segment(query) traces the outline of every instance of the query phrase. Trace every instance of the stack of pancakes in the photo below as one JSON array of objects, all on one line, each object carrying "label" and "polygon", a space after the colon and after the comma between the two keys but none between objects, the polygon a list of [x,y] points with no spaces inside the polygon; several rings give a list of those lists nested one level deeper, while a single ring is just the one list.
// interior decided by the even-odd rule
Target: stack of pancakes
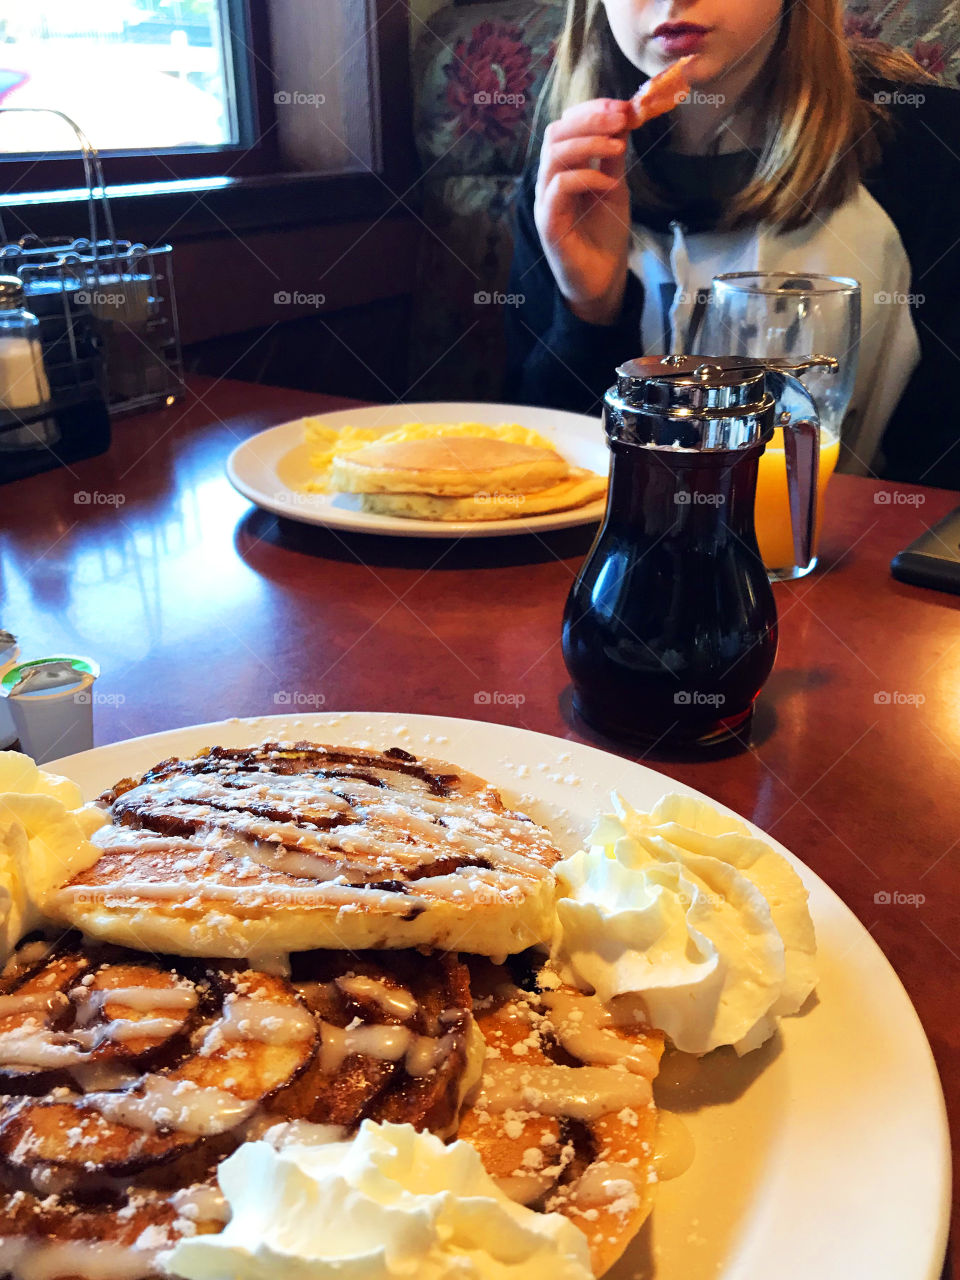
[{"label": "stack of pancakes", "polygon": [[183,1237],[221,1231],[228,1213],[215,1178],[222,1159],[278,1122],[296,1122],[317,1138],[346,1138],[366,1119],[395,1122],[470,1141],[505,1194],[537,1211],[562,1212],[586,1233],[597,1275],[617,1258],[649,1212],[654,1185],[652,1081],[658,1069],[663,1037],[640,1023],[616,1023],[596,998],[565,988],[536,947],[549,936],[557,848],[548,831],[506,806],[493,786],[450,765],[403,752],[277,743],[239,750],[212,748],[191,760],[164,760],[141,778],[122,780],[100,798],[110,820],[94,837],[103,854],[59,891],[54,910],[71,933],[22,943],[0,981],[0,1276],[50,1280],[105,1274],[138,1280],[162,1275],[161,1254]]},{"label": "stack of pancakes", "polygon": [[581,506],[605,494],[605,479],[588,470],[573,467],[554,449],[487,436],[438,436],[373,444],[333,458],[331,484],[335,490],[361,495],[362,509],[379,514],[442,521],[488,521],[541,514]]}]

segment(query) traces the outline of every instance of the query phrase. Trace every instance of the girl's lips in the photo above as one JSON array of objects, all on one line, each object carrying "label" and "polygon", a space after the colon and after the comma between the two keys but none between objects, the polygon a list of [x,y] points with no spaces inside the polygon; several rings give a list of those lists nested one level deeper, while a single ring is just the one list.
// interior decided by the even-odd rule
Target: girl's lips
[{"label": "girl's lips", "polygon": [[709,28],[689,23],[665,23],[656,28],[652,34],[652,38],[659,46],[662,52],[670,56],[682,56],[697,53],[710,30]]}]

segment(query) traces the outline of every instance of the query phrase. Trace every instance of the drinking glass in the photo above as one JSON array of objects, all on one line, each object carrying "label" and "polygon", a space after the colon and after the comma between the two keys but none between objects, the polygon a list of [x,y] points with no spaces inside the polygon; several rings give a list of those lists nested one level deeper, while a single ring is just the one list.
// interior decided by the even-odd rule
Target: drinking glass
[{"label": "drinking glass", "polygon": [[840,366],[835,373],[815,367],[800,375],[817,404],[821,425],[816,521],[810,561],[805,565],[795,564],[782,428],[777,427],[760,460],[755,513],[758,544],[771,581],[799,578],[815,569],[824,491],[839,457],[843,422],[853,392],[857,368],[861,309],[860,284],[851,278],[795,273],[732,273],[714,277],[696,344],[696,354],[781,358],[794,362],[817,353],[836,357]]}]

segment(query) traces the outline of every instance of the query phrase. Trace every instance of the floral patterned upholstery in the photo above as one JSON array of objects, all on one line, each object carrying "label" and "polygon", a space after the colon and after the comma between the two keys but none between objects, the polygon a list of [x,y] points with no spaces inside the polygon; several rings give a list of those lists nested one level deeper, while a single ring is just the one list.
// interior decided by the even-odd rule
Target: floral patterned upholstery
[{"label": "floral patterned upholstery", "polygon": [[882,41],[890,45],[905,47],[923,67],[952,86],[957,86],[960,81],[960,0],[883,0],[856,1],[848,3],[845,24],[847,34]]},{"label": "floral patterned upholstery", "polygon": [[554,5],[518,0],[439,10],[415,49],[414,72],[417,95],[415,121],[417,144],[425,173],[432,178],[464,173],[517,174],[524,165],[533,111],[553,55],[555,40],[562,18],[562,9]]},{"label": "floral patterned upholstery", "polygon": [[[503,365],[502,311],[511,255],[510,203],[529,149],[537,101],[563,19],[563,5],[532,0],[492,0],[486,3],[444,8],[432,15],[414,51],[415,129],[422,170],[422,237],[411,341],[410,395],[418,399],[496,400],[500,397]],[[960,0],[850,0],[846,21],[847,33],[906,47],[928,70],[953,86],[960,84]]]},{"label": "floral patterned upholstery", "polygon": [[529,0],[499,0],[489,3],[440,10],[431,19],[414,52],[415,134],[422,167],[422,215],[427,228],[422,238],[411,342],[410,395],[418,399],[496,400],[500,396],[503,362],[502,305],[497,298],[505,289],[511,258],[510,207],[518,176],[526,162],[537,99],[551,61],[562,20],[563,7]]}]

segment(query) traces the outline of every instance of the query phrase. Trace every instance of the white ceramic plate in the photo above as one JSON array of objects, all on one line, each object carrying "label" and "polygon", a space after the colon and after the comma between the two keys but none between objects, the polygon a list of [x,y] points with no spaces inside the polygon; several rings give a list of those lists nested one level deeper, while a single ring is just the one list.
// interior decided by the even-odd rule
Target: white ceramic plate
[{"label": "white ceramic plate", "polygon": [[[686,1174],[661,1186],[653,1216],[611,1275],[613,1280],[814,1280],[937,1280],[944,1252],[949,1208],[949,1154],[944,1102],[932,1055],[912,1005],[885,957],[852,913],[810,869],[777,844],[798,870],[809,891],[818,938],[821,976],[816,999],[802,1016],[783,1020],[781,1036],[742,1060],[723,1049],[698,1062],[679,1054],[667,1058],[659,1102],[682,1113],[696,1141],[696,1157]],[[91,798],[108,785],[174,754],[187,755],[208,744],[245,745],[271,738],[293,738],[382,747],[393,745],[447,759],[488,778],[552,830],[567,851],[577,847],[613,787],[643,810],[668,790],[686,789],[648,768],[588,747],[503,725],[437,717],[356,713],[236,720],[166,732],[85,752],[47,766],[70,775]]]},{"label": "white ceramic plate", "polygon": [[[304,443],[303,418],[261,432],[234,449],[227,462],[227,474],[234,487],[258,507],[298,521],[347,531],[409,537],[495,537],[527,532],[546,532],[599,522],[605,508],[602,498],[576,509],[529,517],[477,522],[447,522],[401,518],[360,511],[358,495],[304,493],[303,486],[316,475],[309,461],[312,447]],[[351,409],[316,416],[333,429],[349,425],[387,430],[411,422],[509,422],[532,428],[544,435],[570,463],[607,475],[608,453],[600,419],[556,410],[497,404],[431,402]]]}]

